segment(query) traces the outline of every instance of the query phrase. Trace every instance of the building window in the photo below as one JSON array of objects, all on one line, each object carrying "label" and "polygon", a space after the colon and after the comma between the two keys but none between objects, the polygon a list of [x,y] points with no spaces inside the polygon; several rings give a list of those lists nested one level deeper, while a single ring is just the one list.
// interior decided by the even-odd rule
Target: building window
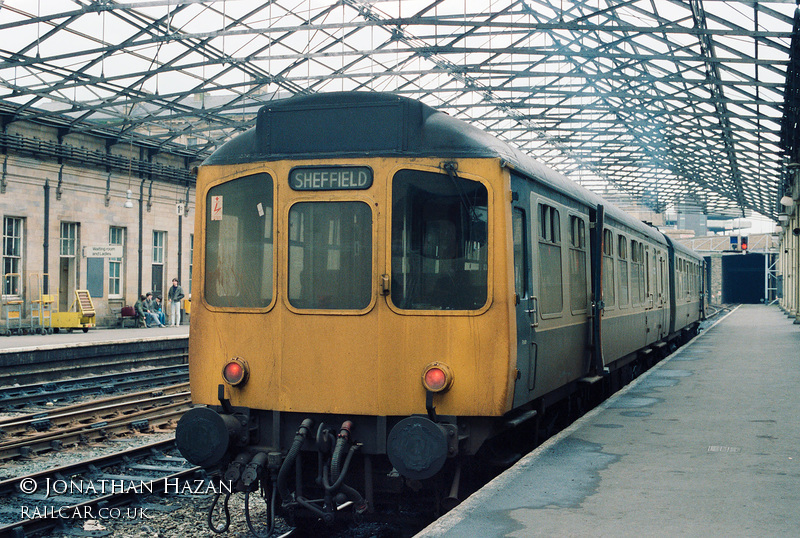
[{"label": "building window", "polygon": [[162,264],[163,266],[164,256],[164,240],[165,232],[161,231],[153,231],[153,248],[152,255],[153,263]]},{"label": "building window", "polygon": [[62,222],[61,225],[60,248],[60,257],[76,257],[77,233],[77,223],[71,222]]},{"label": "building window", "polygon": [[166,238],[166,232],[153,230],[152,257],[152,284],[151,289],[154,296],[162,296],[164,276],[164,254]]},{"label": "building window", "polygon": [[[122,297],[122,283],[123,257],[114,257],[109,259],[109,276],[108,291],[109,297]],[[118,227],[109,227],[109,245],[122,247],[124,252],[124,228]]]},{"label": "building window", "polygon": [[3,288],[2,293],[6,296],[21,296],[21,287],[22,279],[21,275],[23,263],[22,264],[23,218],[5,217],[3,231]]}]

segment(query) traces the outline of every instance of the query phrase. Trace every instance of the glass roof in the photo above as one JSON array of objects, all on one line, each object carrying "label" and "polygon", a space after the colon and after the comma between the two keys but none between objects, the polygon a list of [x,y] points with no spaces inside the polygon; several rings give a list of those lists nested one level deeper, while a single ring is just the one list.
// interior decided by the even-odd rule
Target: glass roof
[{"label": "glass roof", "polygon": [[775,219],[787,172],[780,131],[795,5],[794,1],[637,0],[340,0],[333,3],[315,0],[0,0],[0,111],[4,124],[23,119],[53,123],[70,132],[89,132],[201,160],[234,134],[251,126],[258,108],[272,99],[303,93],[349,90],[394,92],[412,97],[494,133],[598,193],[617,201],[633,200],[657,212],[678,206],[708,213],[738,216],[754,211]]}]

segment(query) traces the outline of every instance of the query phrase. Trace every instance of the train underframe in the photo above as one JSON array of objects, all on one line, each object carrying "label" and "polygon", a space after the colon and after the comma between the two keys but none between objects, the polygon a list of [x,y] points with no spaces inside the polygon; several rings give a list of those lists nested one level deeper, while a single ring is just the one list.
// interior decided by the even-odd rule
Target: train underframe
[{"label": "train underframe", "polygon": [[254,536],[265,536],[250,519],[250,508],[254,495],[266,504],[269,533],[278,515],[292,524],[360,519],[403,518],[403,511],[435,517],[457,505],[460,499],[509,466],[547,437],[551,436],[658,362],[697,333],[697,323],[650,347],[613,362],[603,376],[584,377],[500,417],[461,417],[438,415],[430,405],[427,414],[404,417],[353,416],[289,413],[232,407],[220,388],[220,406],[194,408],[181,419],[175,434],[180,450],[189,461],[203,467],[220,469],[221,492],[208,512],[208,525],[217,533],[225,532],[231,520],[226,504],[232,492],[245,494],[245,516]]}]

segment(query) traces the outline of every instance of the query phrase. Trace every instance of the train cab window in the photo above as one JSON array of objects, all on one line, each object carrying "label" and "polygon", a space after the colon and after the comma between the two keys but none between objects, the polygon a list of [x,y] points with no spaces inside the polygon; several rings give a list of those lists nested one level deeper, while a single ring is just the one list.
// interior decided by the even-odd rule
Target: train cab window
[{"label": "train cab window", "polygon": [[519,209],[514,209],[512,216],[514,255],[515,292],[520,299],[528,296],[527,245],[527,239],[525,219],[525,213]]},{"label": "train cab window", "polygon": [[293,307],[301,309],[349,310],[361,310],[369,306],[372,296],[372,213],[369,205],[363,202],[349,201],[345,202],[298,202],[292,206],[289,213],[288,300]]},{"label": "train cab window", "polygon": [[577,216],[570,216],[570,252],[569,256],[570,272],[570,308],[573,313],[585,312],[588,305],[587,280],[587,255],[586,244],[585,221],[581,218]]},{"label": "train cab window", "polygon": [[604,229],[603,236],[603,259],[602,278],[603,300],[607,307],[615,305],[614,266],[614,239],[613,232],[609,229]]},{"label": "train cab window", "polygon": [[213,187],[209,190],[206,199],[205,285],[204,298],[210,305],[219,307],[262,308],[269,306],[273,297],[273,180],[270,175],[262,173],[236,179]]},{"label": "train cab window", "polygon": [[394,176],[392,186],[392,218],[391,301],[397,308],[411,310],[475,310],[485,306],[488,296],[488,190],[482,183],[453,175],[415,170],[401,170]]},{"label": "train cab window", "polygon": [[540,308],[543,315],[562,313],[563,307],[562,263],[561,252],[561,236],[559,211],[553,207],[543,204],[538,204],[539,222],[539,242]]},{"label": "train cab window", "polygon": [[618,247],[617,251],[619,274],[619,303],[620,307],[627,306],[629,301],[628,274],[628,245],[627,238],[622,235],[618,235]]}]

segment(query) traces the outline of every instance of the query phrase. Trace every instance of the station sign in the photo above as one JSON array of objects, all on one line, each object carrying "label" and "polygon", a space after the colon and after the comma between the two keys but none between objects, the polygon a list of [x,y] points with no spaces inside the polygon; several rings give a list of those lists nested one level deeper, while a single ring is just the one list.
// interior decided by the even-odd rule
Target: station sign
[{"label": "station sign", "polygon": [[83,257],[88,258],[103,258],[107,257],[112,258],[121,258],[123,255],[123,249],[122,245],[103,245],[99,246],[83,246]]},{"label": "station sign", "polygon": [[359,190],[368,189],[373,183],[372,168],[359,166],[354,167],[342,166],[333,166],[331,167],[301,167],[292,169],[289,174],[289,185],[293,190],[302,191],[333,190]]}]

